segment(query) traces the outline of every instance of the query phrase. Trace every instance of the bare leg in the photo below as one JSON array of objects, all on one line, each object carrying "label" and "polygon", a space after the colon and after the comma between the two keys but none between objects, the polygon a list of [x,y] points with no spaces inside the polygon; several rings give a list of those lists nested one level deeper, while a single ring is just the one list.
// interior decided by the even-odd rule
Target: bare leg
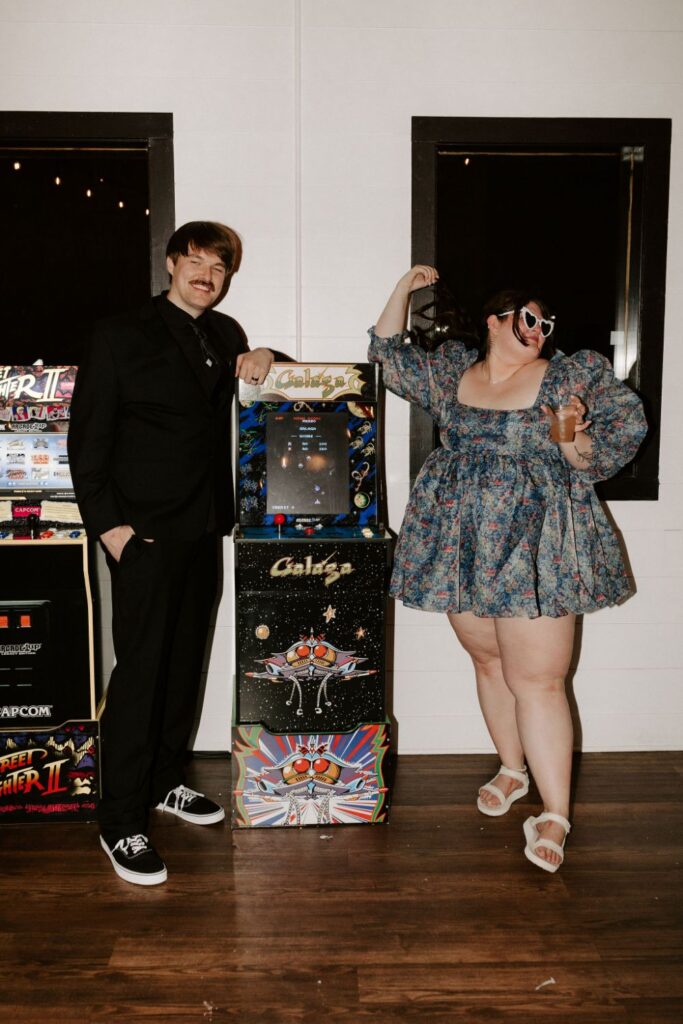
[{"label": "bare leg", "polygon": [[[502,764],[510,768],[521,769],[524,765],[524,753],[518,730],[516,715],[516,701],[504,678],[494,619],[474,616],[471,612],[448,614],[449,621],[463,647],[470,656],[474,665],[479,702],[488,729]],[[522,785],[518,780],[498,774],[492,782],[507,796]],[[500,802],[494,794],[482,789],[479,794],[483,803],[495,808]]]},{"label": "bare leg", "polygon": [[[536,619],[513,618],[495,619],[495,626],[504,677],[516,700],[516,717],[518,732],[530,768],[542,798],[545,810],[568,817],[573,739],[572,721],[565,691],[565,682],[573,647],[575,615],[569,615],[559,618],[540,617]],[[561,844],[564,838],[564,829],[551,821],[540,828],[545,837]],[[537,854],[552,863],[558,863],[560,858],[552,851],[539,846]]]}]

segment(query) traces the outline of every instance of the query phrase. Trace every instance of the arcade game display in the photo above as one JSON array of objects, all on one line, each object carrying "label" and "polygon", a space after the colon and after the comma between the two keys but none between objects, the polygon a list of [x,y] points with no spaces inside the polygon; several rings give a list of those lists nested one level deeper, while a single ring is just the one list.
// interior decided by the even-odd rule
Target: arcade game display
[{"label": "arcade game display", "polygon": [[233,828],[380,823],[387,820],[389,796],[386,774],[390,737],[385,688],[385,633],[386,593],[392,538],[383,525],[384,500],[381,486],[379,368],[369,364],[274,364],[262,386],[238,382],[239,447],[235,546],[237,649],[233,728]]},{"label": "arcade game display", "polygon": [[72,488],[66,445],[70,407],[76,367],[0,366],[0,822],[94,819],[98,792],[98,725],[95,711],[92,602],[89,581],[87,543]]}]

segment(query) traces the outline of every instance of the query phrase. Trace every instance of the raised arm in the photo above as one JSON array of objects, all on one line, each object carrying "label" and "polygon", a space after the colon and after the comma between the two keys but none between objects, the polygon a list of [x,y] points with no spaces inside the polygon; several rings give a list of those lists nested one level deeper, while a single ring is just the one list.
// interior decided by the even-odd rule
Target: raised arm
[{"label": "raised arm", "polygon": [[433,267],[425,265],[416,265],[400,278],[392,292],[376,324],[375,332],[378,337],[388,338],[400,333],[405,330],[411,293],[435,284],[439,277],[437,270]]},{"label": "raised arm", "polygon": [[382,365],[384,383],[390,391],[422,407],[440,424],[445,410],[456,393],[459,378],[475,357],[462,342],[455,340],[444,341],[434,352],[428,352],[419,345],[410,343],[405,330],[410,292],[437,282],[438,274],[434,267],[416,266],[401,278],[392,292],[375,328],[370,329],[371,340],[367,358]]}]

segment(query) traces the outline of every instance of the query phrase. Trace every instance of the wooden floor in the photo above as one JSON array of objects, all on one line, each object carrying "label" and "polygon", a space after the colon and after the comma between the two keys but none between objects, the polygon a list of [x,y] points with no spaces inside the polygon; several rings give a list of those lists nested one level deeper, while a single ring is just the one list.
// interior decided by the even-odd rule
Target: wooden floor
[{"label": "wooden floor", "polygon": [[[678,1024],[683,1018],[681,889],[683,754],[584,755],[577,766],[574,824],[563,869],[551,876],[530,865],[522,855],[522,820],[531,812],[538,813],[535,794],[517,803],[506,817],[491,820],[476,812],[473,795],[497,764],[486,756],[402,757],[399,764],[390,826],[231,832],[227,825],[199,828],[156,814],[152,835],[169,868],[169,883],[148,890],[119,881],[99,847],[95,825],[2,826],[0,833],[0,1018],[12,1024],[97,1024],[111,1021],[305,1024],[439,1024],[493,1022],[568,1024]],[[190,781],[198,788],[227,796],[227,762],[194,761]]]}]

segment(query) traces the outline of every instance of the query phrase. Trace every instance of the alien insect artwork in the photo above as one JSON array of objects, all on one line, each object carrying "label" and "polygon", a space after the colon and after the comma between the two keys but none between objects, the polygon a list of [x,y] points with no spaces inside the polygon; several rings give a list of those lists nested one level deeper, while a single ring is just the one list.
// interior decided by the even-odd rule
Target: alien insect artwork
[{"label": "alien insect artwork", "polygon": [[367,724],[347,734],[319,734],[278,735],[269,733],[260,726],[240,726],[233,749],[234,779],[234,826],[239,827],[263,827],[352,824],[370,824],[383,821],[386,816],[387,788],[384,781],[383,762],[389,745],[388,728],[383,724]]},{"label": "alien insect artwork", "polygon": [[246,672],[246,677],[265,679],[275,683],[291,684],[291,691],[285,705],[292,707],[295,696],[297,700],[296,715],[303,717],[304,686],[311,683],[315,689],[315,714],[323,714],[322,704],[332,708],[331,694],[328,689],[329,681],[346,682],[352,679],[377,674],[377,669],[357,669],[358,664],[367,660],[354,652],[341,650],[325,638],[325,633],[314,634],[312,628],[308,635],[303,635],[286,650],[258,660],[266,667],[264,672]]},{"label": "alien insect artwork", "polygon": [[296,731],[347,733],[364,722],[379,722],[385,719],[384,673],[385,667],[384,624],[385,606],[386,548],[364,542],[348,544],[275,542],[261,544],[244,543],[239,554],[239,602],[237,620],[236,724],[261,724],[271,731],[286,734]]}]

